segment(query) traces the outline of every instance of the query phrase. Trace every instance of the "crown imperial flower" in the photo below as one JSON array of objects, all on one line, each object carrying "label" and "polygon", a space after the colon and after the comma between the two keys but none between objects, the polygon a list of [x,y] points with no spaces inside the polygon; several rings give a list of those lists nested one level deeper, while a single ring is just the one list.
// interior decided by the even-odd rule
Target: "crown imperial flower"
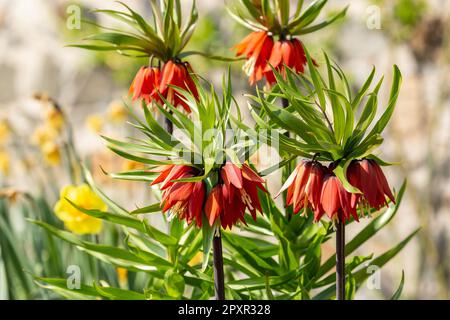
[{"label": "crown imperial flower", "polygon": [[170,211],[171,216],[177,216],[181,220],[185,219],[189,225],[193,220],[199,228],[202,226],[202,212],[206,189],[203,181],[190,182],[174,181],[179,179],[195,177],[199,174],[198,170],[192,167],[183,165],[165,165],[151,171],[156,172],[160,172],[159,176],[152,182],[152,186],[161,182],[161,190],[163,190],[161,204],[163,213],[164,212]]},{"label": "crown imperial flower", "polygon": [[293,206],[293,211],[295,215],[303,209],[310,208],[314,213],[317,222],[323,214],[323,211],[320,202],[320,198],[324,176],[327,170],[328,169],[316,161],[301,161],[291,174],[276,196],[277,198],[283,191],[287,190],[286,206]]},{"label": "crown imperial flower", "polygon": [[274,43],[272,37],[268,35],[268,33],[264,31],[258,31],[252,33],[242,40],[239,44],[234,47],[236,51],[237,56],[246,55],[247,60],[243,67],[244,72],[249,76],[249,80],[252,85],[263,78],[267,66],[267,62],[270,58]]},{"label": "crown imperial flower", "polygon": [[160,72],[159,68],[153,67],[141,67],[137,73],[131,85],[128,93],[132,96],[132,100],[135,101],[139,99],[145,100],[147,104],[154,100],[159,100],[158,91],[160,80]]},{"label": "crown imperial flower", "polygon": [[258,189],[264,192],[268,192],[263,185],[264,180],[246,164],[243,164],[241,168],[228,161],[222,168],[220,174],[222,181],[213,188],[207,200],[205,207],[205,212],[211,227],[218,218],[223,228],[232,228],[239,220],[245,223],[244,215],[246,210],[249,210],[254,220],[256,220],[256,211],[262,212],[261,205],[258,196]]},{"label": "crown imperial flower", "polygon": [[366,203],[372,208],[379,210],[379,209],[387,204],[386,198],[390,199],[395,204],[395,199],[391,191],[385,175],[376,161],[369,159],[365,159],[361,160],[356,160],[352,161],[347,170],[347,176],[350,184],[359,189],[363,194],[352,194],[352,206],[355,206],[359,203],[363,204]]},{"label": "crown imperial flower", "polygon": [[307,60],[305,52],[302,43],[297,39],[293,39],[291,40],[282,40],[276,41],[271,52],[271,54],[266,67],[264,71],[264,75],[269,83],[272,84],[276,82],[276,79],[273,72],[272,67],[285,77],[285,68],[287,67],[294,70],[298,73],[303,73]]},{"label": "crown imperial flower", "polygon": [[198,92],[191,75],[192,70],[189,63],[175,62],[170,60],[164,64],[162,70],[156,67],[142,67],[137,74],[129,89],[129,93],[134,101],[142,99],[148,104],[154,101],[158,103],[162,102],[161,96],[176,107],[181,105],[187,112],[191,112],[190,108],[186,102],[185,102],[181,93],[177,92],[177,88],[191,92],[194,97],[198,100]]}]

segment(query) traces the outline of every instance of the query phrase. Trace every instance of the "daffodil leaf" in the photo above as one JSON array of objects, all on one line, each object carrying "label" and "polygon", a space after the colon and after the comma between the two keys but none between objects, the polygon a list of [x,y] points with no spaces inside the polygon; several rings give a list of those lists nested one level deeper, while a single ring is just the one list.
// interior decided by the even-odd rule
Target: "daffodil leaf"
[{"label": "daffodil leaf", "polygon": [[403,291],[404,283],[404,270],[402,270],[402,274],[400,283],[397,289],[393,295],[390,300],[399,300]]},{"label": "daffodil leaf", "polygon": [[103,298],[93,287],[82,284],[81,283],[80,288],[74,289],[69,289],[68,286],[67,279],[47,278],[38,277],[34,277],[36,284],[40,287],[46,289],[51,290],[66,298],[70,299],[85,300],[91,300],[94,298]]},{"label": "daffodil leaf", "polygon": [[67,242],[72,244],[94,256],[105,260],[118,266],[128,265],[132,266],[137,270],[143,270],[141,271],[149,270],[150,267],[157,268],[166,268],[172,265],[171,263],[160,257],[151,253],[142,251],[139,255],[133,253],[125,249],[92,243],[80,240],[77,236],[69,232],[61,230],[41,221],[29,220],[31,222],[45,229],[55,236]]},{"label": "daffodil leaf", "polygon": [[94,285],[90,286],[83,284],[80,285],[80,288],[73,289],[69,289],[67,283],[67,279],[48,278],[38,277],[34,277],[34,278],[38,285],[44,288],[59,291],[62,295],[67,294],[70,296],[85,296],[86,299],[91,299],[95,297],[105,298],[113,300],[145,300],[145,295],[138,292],[111,287],[101,287],[94,283]]}]

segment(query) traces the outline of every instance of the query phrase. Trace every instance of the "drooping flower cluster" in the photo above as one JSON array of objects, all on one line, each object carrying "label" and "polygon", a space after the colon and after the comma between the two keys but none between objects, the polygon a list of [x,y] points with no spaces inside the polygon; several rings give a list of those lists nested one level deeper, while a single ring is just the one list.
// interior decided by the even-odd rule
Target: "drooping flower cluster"
[{"label": "drooping flower cluster", "polygon": [[176,107],[181,105],[187,112],[191,111],[189,106],[183,99],[183,95],[174,88],[175,87],[191,92],[194,97],[198,99],[198,91],[191,75],[192,71],[189,63],[169,60],[169,61],[165,63],[162,69],[155,67],[142,67],[136,75],[129,89],[129,93],[134,101],[142,99],[148,104],[152,102],[162,103],[161,96]]},{"label": "drooping flower cluster", "polygon": [[361,191],[363,195],[357,194],[352,194],[352,205],[356,206],[358,203],[364,206],[379,209],[388,204],[386,198],[387,197],[395,204],[395,199],[390,189],[389,185],[385,176],[379,165],[374,160],[368,159],[361,160],[356,160],[352,161],[347,170],[347,177],[350,183]]},{"label": "drooping flower cluster", "polygon": [[283,74],[286,66],[294,70],[298,73],[303,73],[305,65],[307,61],[306,55],[302,44],[299,40],[294,38],[290,39],[281,39],[274,41],[273,37],[267,31],[254,31],[234,47],[238,56],[244,55],[247,60],[243,68],[246,73],[249,77],[250,84],[253,84],[265,77],[269,84],[275,83],[276,81],[272,68]]},{"label": "drooping flower cluster", "polygon": [[393,202],[396,202],[387,181],[379,165],[373,160],[356,160],[351,163],[347,171],[348,180],[352,185],[360,190],[363,194],[351,193],[346,190],[340,180],[333,172],[333,163],[328,168],[316,161],[303,161],[299,163],[280,190],[277,196],[287,189],[286,206],[293,206],[293,213],[298,213],[303,209],[311,209],[314,213],[314,219],[317,223],[325,213],[331,219],[337,219],[341,221],[347,221],[352,217],[358,222],[357,206],[362,205],[369,206],[377,210],[388,204],[386,196]]},{"label": "drooping flower cluster", "polygon": [[151,171],[156,172],[160,172],[159,176],[150,184],[153,185],[161,183],[162,196],[161,205],[164,213],[170,210],[171,215],[177,215],[180,220],[185,219],[189,225],[193,220],[200,228],[202,225],[202,212],[205,195],[205,183],[202,181],[191,182],[177,181],[173,181],[176,180],[198,176],[199,172],[196,168],[184,165],[165,165]]},{"label": "drooping flower cluster", "polygon": [[322,213],[322,208],[320,204],[320,200],[323,181],[323,178],[327,170],[327,168],[323,166],[318,162],[312,161],[303,161],[296,166],[296,167],[282,187],[276,196],[277,197],[287,189],[286,206],[293,206],[294,213],[298,213],[303,208],[309,207],[314,211],[315,219],[319,220]]},{"label": "drooping flower cluster", "polygon": [[256,211],[262,212],[261,205],[258,196],[258,189],[264,192],[268,192],[263,185],[264,180],[246,164],[243,164],[241,168],[228,161],[221,169],[220,176],[222,181],[212,189],[205,206],[205,213],[211,227],[218,219],[223,228],[230,228],[240,220],[245,223],[244,215],[247,208],[256,221]]}]

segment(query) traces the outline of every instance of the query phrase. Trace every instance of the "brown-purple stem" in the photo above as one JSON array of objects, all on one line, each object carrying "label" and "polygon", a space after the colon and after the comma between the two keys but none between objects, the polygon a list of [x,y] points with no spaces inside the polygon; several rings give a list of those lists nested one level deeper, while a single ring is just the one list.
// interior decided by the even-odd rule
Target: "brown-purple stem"
[{"label": "brown-purple stem", "polygon": [[214,234],[213,241],[213,257],[214,277],[215,299],[218,300],[225,300],[224,272],[223,265],[222,241],[220,230],[219,229],[215,235]]},{"label": "brown-purple stem", "polygon": [[340,218],[336,225],[336,300],[345,300],[345,223]]}]

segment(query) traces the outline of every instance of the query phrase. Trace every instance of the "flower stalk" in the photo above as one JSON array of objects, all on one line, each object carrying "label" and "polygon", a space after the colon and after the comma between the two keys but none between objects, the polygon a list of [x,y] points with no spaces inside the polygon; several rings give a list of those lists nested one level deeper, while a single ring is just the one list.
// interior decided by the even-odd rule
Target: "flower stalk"
[{"label": "flower stalk", "polygon": [[214,277],[215,299],[218,300],[225,300],[224,272],[223,267],[222,239],[219,226],[213,238],[213,259]]},{"label": "flower stalk", "polygon": [[336,225],[336,300],[345,300],[345,222],[339,219]]},{"label": "flower stalk", "polygon": [[173,134],[173,124],[171,120],[169,118],[165,117],[165,121],[166,127],[167,132],[171,135]]}]

